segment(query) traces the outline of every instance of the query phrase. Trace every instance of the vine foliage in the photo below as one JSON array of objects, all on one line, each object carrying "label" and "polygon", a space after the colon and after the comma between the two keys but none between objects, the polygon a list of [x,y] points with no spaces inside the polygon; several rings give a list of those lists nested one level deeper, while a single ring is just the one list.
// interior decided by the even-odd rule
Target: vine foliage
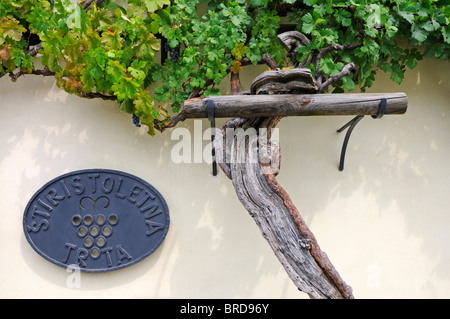
[{"label": "vine foliage", "polygon": [[300,31],[310,39],[309,44],[300,48],[296,54],[299,61],[311,54],[313,58],[309,67],[322,89],[334,92],[351,91],[357,86],[363,90],[371,86],[378,71],[388,72],[393,81],[401,83],[407,68],[414,68],[422,58],[431,57],[448,60],[450,41],[450,9],[445,0],[275,0],[211,0],[88,0],[77,3],[66,0],[0,0],[0,77],[8,76],[14,81],[27,74],[54,76],[59,87],[67,92],[85,98],[99,98],[118,101],[120,109],[133,115],[133,120],[137,125],[144,124],[152,135],[176,124],[182,118],[182,106],[185,99],[207,95],[221,94],[218,86],[229,74],[238,75],[246,65],[268,64],[272,68],[286,65],[286,52],[277,39],[278,32],[284,28]]}]

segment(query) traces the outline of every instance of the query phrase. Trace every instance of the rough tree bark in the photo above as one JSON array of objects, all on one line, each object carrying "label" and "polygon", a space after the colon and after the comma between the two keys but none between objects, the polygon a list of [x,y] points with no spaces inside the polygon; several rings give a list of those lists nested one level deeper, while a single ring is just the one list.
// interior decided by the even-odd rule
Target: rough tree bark
[{"label": "rough tree bark", "polygon": [[[238,197],[258,225],[263,236],[267,241],[289,276],[298,289],[306,293],[312,298],[353,298],[352,290],[342,279],[325,254],[320,248],[313,234],[309,229],[286,192],[278,183],[276,179],[281,158],[278,142],[268,140],[271,131],[281,118],[276,116],[269,118],[257,118],[249,120],[241,118],[235,118],[230,120],[217,132],[215,140],[216,154],[219,164],[227,176],[231,179]],[[235,134],[238,129],[247,130],[245,138],[240,137]],[[232,131],[233,136],[229,136]]]},{"label": "rough tree bark", "polygon": [[[216,160],[227,177],[231,179],[237,195],[243,205],[254,219],[260,230],[296,287],[313,298],[354,298],[351,287],[346,284],[319,245],[287,193],[276,180],[280,165],[281,157],[278,141],[270,141],[271,131],[284,116],[325,115],[358,115],[401,114],[406,112],[408,99],[405,93],[361,94],[321,94],[328,86],[358,69],[353,62],[344,66],[341,72],[327,78],[318,69],[314,79],[309,69],[301,68],[312,61],[309,55],[306,62],[300,63],[295,60],[298,46],[307,44],[309,40],[296,30],[279,35],[279,38],[288,52],[288,56],[293,59],[294,69],[279,70],[270,58],[266,57],[272,70],[264,73],[254,79],[250,91],[239,93],[239,75],[234,73],[231,79],[232,96],[219,96],[189,99],[184,103],[183,118],[201,118],[208,117],[207,108],[211,99],[214,103],[214,117],[235,117],[228,121],[216,132],[214,143]],[[350,50],[360,47],[361,43],[343,45],[334,45],[321,50],[315,61],[317,67],[326,53],[336,50]]]},{"label": "rough tree bark", "polygon": [[[269,117],[233,118],[225,123],[222,128],[217,131],[214,142],[216,159],[224,172],[231,180],[239,199],[260,228],[262,234],[285,269],[290,278],[298,289],[308,294],[310,298],[342,298],[349,299],[353,298],[352,289],[344,281],[331,263],[327,256],[320,248],[314,236],[305,223],[289,196],[276,180],[281,158],[279,144],[275,141],[269,141],[271,130],[281,120],[279,115]],[[257,79],[262,84],[252,91],[255,95],[259,87],[265,87],[259,93],[267,94],[285,92],[288,82],[297,79],[281,80],[274,84]],[[291,33],[280,38],[291,52],[297,44],[305,39],[301,36]],[[322,78],[320,82],[316,87],[318,92],[323,92]],[[306,83],[302,76],[296,80]],[[334,78],[325,84],[330,84],[338,79]],[[310,90],[311,86],[305,85],[304,90]]]},{"label": "rough tree bark", "polygon": [[[279,184],[276,179],[281,158],[278,143],[269,139],[271,131],[282,117],[272,117],[270,118],[255,118],[250,120],[241,118],[235,118],[228,121],[217,133],[215,138],[216,158],[225,174],[231,179],[238,197],[258,225],[263,236],[268,242],[275,254],[298,289],[306,293],[312,298],[353,298],[352,290],[342,279],[325,254],[320,248],[314,236],[300,215],[289,196]],[[247,134],[242,135],[236,134],[238,129],[244,130]]]}]

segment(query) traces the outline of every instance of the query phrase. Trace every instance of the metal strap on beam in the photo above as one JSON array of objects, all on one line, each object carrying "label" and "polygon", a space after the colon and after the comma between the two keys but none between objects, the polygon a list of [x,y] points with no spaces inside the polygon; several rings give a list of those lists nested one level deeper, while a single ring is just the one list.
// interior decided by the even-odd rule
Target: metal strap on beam
[{"label": "metal strap on beam", "polygon": [[[349,122],[339,129],[336,131],[339,133],[348,128],[347,132],[346,133],[341,151],[340,161],[339,166],[339,170],[343,172],[346,152],[348,141],[353,130],[357,123],[364,118],[364,115],[359,115],[350,120]],[[370,116],[374,119],[378,119],[382,118],[386,111],[387,99],[385,98],[381,98],[381,99],[377,115],[372,115]]]},{"label": "metal strap on beam", "polygon": [[216,161],[214,144],[215,132],[215,118],[214,105],[214,101],[210,98],[207,103],[207,110],[208,118],[211,124],[211,132],[212,152],[212,172],[213,176],[217,176],[217,166]]}]

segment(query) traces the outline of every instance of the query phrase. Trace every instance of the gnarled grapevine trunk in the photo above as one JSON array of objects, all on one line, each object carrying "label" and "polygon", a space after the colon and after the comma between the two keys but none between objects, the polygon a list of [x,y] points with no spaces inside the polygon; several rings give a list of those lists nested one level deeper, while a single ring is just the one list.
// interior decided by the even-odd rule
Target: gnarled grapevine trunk
[{"label": "gnarled grapevine trunk", "polygon": [[[278,183],[276,178],[280,165],[281,156],[278,142],[270,141],[271,131],[285,114],[276,114],[277,110],[286,105],[272,105],[269,101],[270,112],[256,115],[249,109],[249,118],[233,118],[227,122],[218,130],[214,142],[216,159],[224,172],[231,179],[238,197],[243,205],[253,218],[275,254],[298,289],[306,293],[312,298],[353,298],[351,288],[343,281],[325,253],[321,251],[316,239],[305,223],[289,196]],[[250,92],[253,96],[249,99],[254,101],[254,96],[264,94],[314,94],[322,91],[324,86],[320,81],[319,86],[308,69],[297,68],[305,66],[296,60],[297,47],[306,44],[309,40],[298,32],[290,32],[279,36],[281,42],[289,52],[296,68],[289,70],[279,70],[263,73],[253,81]],[[231,78],[233,95],[238,94],[238,74]],[[241,113],[259,103],[254,103],[239,109]],[[314,98],[302,99],[301,107],[311,102]],[[237,100],[237,105],[243,100],[241,95]],[[310,60],[304,62],[309,64]]]},{"label": "gnarled grapevine trunk", "polygon": [[351,288],[345,284],[326,256],[321,250],[314,236],[306,225],[288,195],[278,183],[275,177],[278,172],[280,160],[280,150],[277,143],[268,141],[271,130],[279,121],[280,117],[272,118],[257,118],[249,120],[241,118],[235,118],[228,121],[217,133],[215,140],[216,156],[222,169],[232,182],[238,197],[244,206],[253,218],[277,257],[298,289],[306,293],[312,298],[353,298]]},{"label": "gnarled grapevine trunk", "polygon": [[279,185],[276,179],[281,157],[279,145],[275,141],[268,142],[272,130],[283,116],[320,115],[371,115],[378,118],[386,114],[404,114],[407,107],[407,98],[405,93],[377,94],[321,94],[328,86],[353,72],[358,73],[358,68],[352,61],[344,66],[340,72],[325,79],[320,69],[320,62],[326,54],[334,50],[351,50],[362,46],[362,43],[341,45],[335,44],[321,50],[315,59],[316,69],[314,78],[310,70],[303,68],[312,62],[313,57],[309,55],[303,63],[296,60],[299,46],[305,46],[309,41],[307,37],[295,30],[278,36],[294,65],[293,69],[278,69],[269,56],[262,56],[272,70],[261,74],[252,82],[248,96],[239,95],[239,74],[232,73],[231,80],[232,96],[196,98],[194,94],[184,103],[183,118],[210,118],[211,122],[216,117],[234,117],[223,125],[217,132],[214,142],[216,160],[232,182],[239,199],[258,225],[262,233],[295,285],[312,298],[353,298],[351,288],[345,283],[320,247],[285,190]]}]

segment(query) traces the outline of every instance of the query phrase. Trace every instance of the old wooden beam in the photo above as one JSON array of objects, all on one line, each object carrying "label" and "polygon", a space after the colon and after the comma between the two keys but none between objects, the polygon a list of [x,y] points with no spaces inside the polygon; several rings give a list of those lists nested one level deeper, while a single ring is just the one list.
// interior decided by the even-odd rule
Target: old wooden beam
[{"label": "old wooden beam", "polygon": [[259,117],[329,115],[377,115],[382,98],[387,101],[385,114],[404,114],[407,109],[408,99],[405,93],[399,93],[353,93],[331,94],[291,94],[269,95],[239,95],[211,96],[203,98],[186,100],[184,104],[184,113],[187,118],[207,118],[207,111],[206,107],[209,100],[213,100],[215,108],[215,117],[219,118],[238,117],[248,118]]}]

